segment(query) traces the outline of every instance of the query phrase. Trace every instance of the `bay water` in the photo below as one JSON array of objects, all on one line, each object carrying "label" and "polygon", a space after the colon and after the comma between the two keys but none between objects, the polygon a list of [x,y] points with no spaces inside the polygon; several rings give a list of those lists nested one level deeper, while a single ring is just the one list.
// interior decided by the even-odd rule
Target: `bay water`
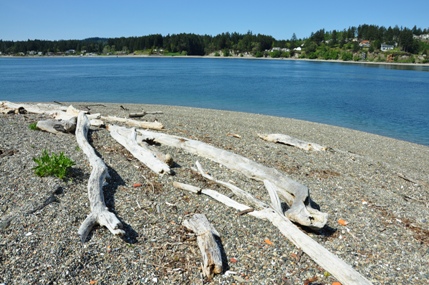
[{"label": "bay water", "polygon": [[72,57],[10,58],[2,57],[0,61],[0,101],[25,102],[44,102],[61,101],[134,103],[176,105],[246,112],[293,118],[350,128],[429,146],[429,66],[411,66],[340,63],[291,60],[280,60],[216,58],[150,57]]}]

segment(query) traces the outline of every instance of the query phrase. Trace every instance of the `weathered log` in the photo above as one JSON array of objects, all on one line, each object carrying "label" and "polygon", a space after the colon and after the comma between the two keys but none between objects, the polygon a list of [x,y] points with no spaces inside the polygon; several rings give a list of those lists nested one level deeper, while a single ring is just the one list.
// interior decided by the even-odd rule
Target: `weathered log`
[{"label": "weathered log", "polygon": [[216,200],[221,202],[227,206],[237,209],[240,211],[246,211],[254,208],[252,208],[246,205],[239,203],[232,199],[224,195],[223,195],[216,191],[209,189],[204,189],[196,187],[192,185],[182,183],[174,181],[172,185],[176,188],[185,190],[196,194],[200,194],[201,193],[211,197]]},{"label": "weathered log", "polygon": [[122,118],[111,116],[101,116],[101,119],[110,122],[121,122],[133,127],[135,127],[147,129],[162,130],[164,127],[162,123],[156,121],[152,122],[140,121],[130,119]]},{"label": "weathered log", "polygon": [[271,208],[275,210],[276,212],[281,214],[282,215],[283,215],[283,211],[282,209],[281,202],[277,194],[276,188],[274,187],[272,187],[272,183],[270,181],[266,180],[264,180],[264,184],[269,194],[271,202]]},{"label": "weathered log", "polygon": [[94,127],[101,127],[105,126],[105,125],[104,121],[103,121],[99,119],[90,119],[90,125]]},{"label": "weathered log", "polygon": [[[327,214],[323,213],[312,207],[309,190],[307,187],[288,177],[274,168],[270,168],[244,157],[225,150],[219,149],[205,143],[176,136],[142,130],[138,130],[142,135],[144,140],[153,140],[159,143],[181,148],[193,154],[199,155],[212,160],[225,166],[231,169],[242,173],[248,177],[260,181],[269,180],[275,185],[277,193],[288,202],[290,208],[286,213],[287,217],[291,220],[302,225],[317,229],[323,228],[327,221]],[[124,128],[122,132],[128,132]]]},{"label": "weathered log", "polygon": [[[80,111],[72,106],[71,104],[67,109],[65,113],[61,111],[55,114],[54,118],[58,120],[70,120],[77,117]],[[82,111],[85,112],[87,116],[90,121],[90,126],[100,127],[105,125],[104,121],[100,120],[102,114],[98,113],[92,114],[88,114],[87,111]]]},{"label": "weathered log", "polygon": [[[29,113],[47,115],[51,116],[57,120],[71,120],[74,116],[76,119],[80,111],[71,105],[67,107],[60,105],[55,101],[57,104],[42,103],[34,104],[14,103],[7,101],[0,101],[0,113],[22,113],[20,114]],[[100,119],[100,114],[96,114],[87,116],[91,119],[96,118]]]},{"label": "weathered log", "polygon": [[70,106],[69,105],[64,113],[64,111],[60,111],[55,114],[54,118],[58,120],[68,120],[74,117],[77,117],[80,111],[71,105]]},{"label": "weathered log", "polygon": [[119,143],[127,149],[131,154],[157,174],[170,174],[171,170],[169,166],[164,162],[157,157],[154,153],[142,144],[143,145],[138,145],[136,138],[137,138],[137,134],[134,128],[131,131],[128,137],[121,135],[118,131],[119,126],[109,125],[108,128],[112,137]]},{"label": "weathered log", "polygon": [[290,136],[282,134],[270,134],[266,135],[262,134],[258,134],[259,137],[264,140],[271,142],[283,144],[296,147],[302,149],[309,151],[326,151],[328,148],[315,143],[306,142]]},{"label": "weathered log", "polygon": [[[329,251],[304,233],[294,224],[283,215],[272,208],[266,208],[259,211],[254,211],[248,212],[248,214],[260,219],[266,219],[279,229],[282,234],[296,246],[304,252],[318,264],[343,284],[358,285],[369,285],[371,282],[334,254]],[[194,186],[176,182],[173,183],[174,187],[189,191],[195,193],[202,193],[228,206],[236,209],[240,211],[245,211],[250,208],[246,205],[240,203],[233,200],[228,197],[213,190],[205,189],[200,189]],[[275,190],[271,195],[278,195]],[[271,199],[275,201],[278,199],[274,197]],[[276,208],[278,208],[278,203]]]},{"label": "weathered log", "polygon": [[159,111],[144,111],[144,110],[141,112],[133,113],[129,113],[129,118],[134,118],[143,117],[148,114],[163,114],[163,112]]},{"label": "weathered log", "polygon": [[89,126],[89,120],[84,112],[80,112],[78,118],[76,130],[76,139],[79,146],[88,158],[89,161],[92,168],[88,183],[88,193],[90,204],[91,212],[79,228],[78,233],[80,235],[82,242],[84,242],[92,228],[97,223],[108,228],[114,235],[122,235],[126,233],[122,229],[122,224],[115,215],[114,213],[108,211],[108,209],[105,204],[103,190],[103,185],[105,178],[109,176],[107,167],[104,163],[101,158],[97,156],[94,150],[89,143],[87,139],[87,134]]},{"label": "weathered log", "polygon": [[51,119],[39,121],[37,122],[36,127],[41,130],[56,134],[63,133],[72,133],[75,131],[77,118],[73,117],[67,120],[59,120]]},{"label": "weathered log", "polygon": [[249,203],[249,204],[257,209],[262,209],[268,207],[268,205],[267,205],[258,199],[254,198],[251,194],[245,191],[230,183],[218,180],[217,180],[206,172],[204,170],[201,165],[197,160],[196,162],[197,172],[203,177],[207,179],[225,187],[229,189],[237,196]]},{"label": "weathered log", "polygon": [[14,103],[7,101],[1,101],[0,104],[0,112],[3,113],[7,113],[11,112],[12,109],[13,111],[14,112],[21,113],[25,112],[21,109],[23,108],[26,112],[36,114],[40,114],[53,115],[60,111],[64,112],[67,108],[63,106],[60,106],[56,104],[48,104],[44,103],[32,104]]},{"label": "weathered log", "polygon": [[205,215],[201,214],[194,214],[191,218],[183,221],[183,225],[187,228],[195,233],[197,237],[197,242],[203,258],[203,262],[202,271],[208,278],[212,278],[216,274],[222,273],[223,269],[222,259],[221,252],[220,248],[216,240],[220,238],[220,236],[216,229],[213,226],[207,219]]}]

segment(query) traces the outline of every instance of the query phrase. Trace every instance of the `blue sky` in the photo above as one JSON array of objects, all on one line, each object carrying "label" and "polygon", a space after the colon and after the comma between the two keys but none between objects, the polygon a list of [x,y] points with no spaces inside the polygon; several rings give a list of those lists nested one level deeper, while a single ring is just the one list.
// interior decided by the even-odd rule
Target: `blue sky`
[{"label": "blue sky", "polygon": [[236,32],[244,34],[249,30],[256,34],[270,35],[279,40],[291,38],[294,32],[299,39],[309,37],[311,33],[323,28],[328,31],[335,29],[338,30],[362,24],[371,24],[387,27],[392,26],[429,28],[429,0],[407,1],[369,1],[365,0],[355,1],[288,1],[284,0],[258,1],[228,1],[220,0],[214,1],[190,0],[172,1],[168,0],[160,1],[133,0],[123,1],[76,0],[72,1],[58,0],[31,1],[27,0],[1,0],[0,5],[0,40],[16,40],[39,39],[44,40],[81,39],[92,37],[101,37],[142,36],[152,34],[168,34],[187,33],[216,35],[225,32]]}]

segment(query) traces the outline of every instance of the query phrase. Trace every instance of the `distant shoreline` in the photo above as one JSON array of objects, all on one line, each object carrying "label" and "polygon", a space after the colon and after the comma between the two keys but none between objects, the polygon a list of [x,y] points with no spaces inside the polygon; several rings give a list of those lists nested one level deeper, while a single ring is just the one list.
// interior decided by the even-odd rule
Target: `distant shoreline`
[{"label": "distant shoreline", "polygon": [[429,63],[408,63],[386,62],[357,61],[331,60],[316,59],[300,58],[273,58],[269,57],[237,56],[227,56],[229,57],[208,55],[200,56],[184,56],[180,55],[176,56],[154,55],[133,55],[99,55],[89,56],[69,55],[65,56],[61,55],[49,56],[20,56],[0,55],[0,58],[197,58],[220,59],[235,59],[258,60],[296,61],[319,62],[339,63],[356,64],[383,65],[400,66],[406,66],[415,67],[420,66],[425,67],[429,67]]}]

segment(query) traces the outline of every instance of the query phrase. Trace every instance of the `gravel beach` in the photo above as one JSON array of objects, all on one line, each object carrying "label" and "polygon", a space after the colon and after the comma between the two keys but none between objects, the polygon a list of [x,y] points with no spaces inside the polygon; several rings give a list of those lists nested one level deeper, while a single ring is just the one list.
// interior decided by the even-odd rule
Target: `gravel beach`
[{"label": "gravel beach", "polygon": [[[110,177],[104,191],[107,206],[123,223],[126,236],[113,236],[105,227],[96,227],[83,244],[76,231],[90,212],[87,185],[91,169],[86,156],[80,149],[73,134],[54,134],[29,129],[29,125],[47,117],[35,114],[0,114],[0,284],[332,284],[336,279],[285,238],[270,222],[259,220],[249,215],[237,215],[237,211],[207,197],[190,193],[172,187],[175,181],[216,190],[236,199],[229,191],[196,175],[191,169],[198,160],[214,178],[232,183],[267,203],[270,198],[262,183],[248,178],[211,161],[165,145],[155,145],[159,151],[170,154],[174,160],[174,175],[158,176],[143,165],[113,139],[105,128],[91,127],[88,136],[93,147],[109,168]],[[318,232],[302,228],[304,232],[347,263],[374,284],[429,284],[429,147],[343,128],[285,118],[225,111],[158,105],[98,103],[63,103],[91,113],[124,117],[143,110],[163,112],[144,116],[141,120],[162,122],[165,128],[162,132],[205,142],[277,169],[310,189],[312,198],[329,217],[327,226]],[[228,271],[209,280],[202,275],[201,266],[202,258],[194,235],[181,224],[195,213],[203,213],[219,233]],[[45,149],[54,153],[65,152],[75,163],[66,180],[35,176],[33,157],[40,156]],[[329,147],[327,152],[305,151],[294,147],[263,141],[257,133],[279,133]],[[339,225],[338,219],[344,219],[348,225]]]}]

